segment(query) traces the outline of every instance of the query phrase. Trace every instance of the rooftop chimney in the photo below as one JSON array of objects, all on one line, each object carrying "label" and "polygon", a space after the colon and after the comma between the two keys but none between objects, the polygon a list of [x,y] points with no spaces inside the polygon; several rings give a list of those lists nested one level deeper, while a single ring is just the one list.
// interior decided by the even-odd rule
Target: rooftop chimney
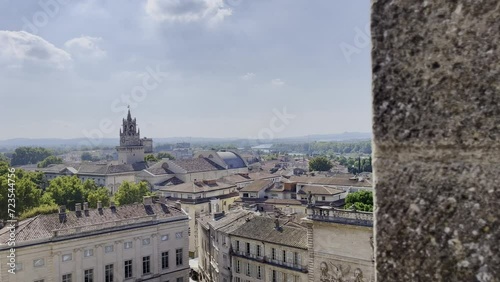
[{"label": "rooftop chimney", "polygon": [[280,230],[280,224],[278,219],[276,217],[275,222],[275,230]]},{"label": "rooftop chimney", "polygon": [[113,213],[116,213],[116,209],[115,202],[114,201],[110,201],[110,208]]},{"label": "rooftop chimney", "polygon": [[84,202],[83,205],[83,209],[85,216],[89,216],[88,203],[89,202]]},{"label": "rooftop chimney", "polygon": [[66,209],[65,205],[61,205],[59,208],[59,219],[60,223],[62,223],[66,222]]},{"label": "rooftop chimney", "polygon": [[75,206],[75,213],[77,217],[81,217],[82,213],[81,208],[81,203],[76,203]]},{"label": "rooftop chimney", "polygon": [[159,203],[164,204],[166,204],[166,197],[162,195],[160,195],[159,198]]},{"label": "rooftop chimney", "polygon": [[152,197],[150,196],[143,196],[143,204],[146,206],[151,206],[152,204]]},{"label": "rooftop chimney", "polygon": [[102,203],[102,202],[100,201],[97,202],[97,207],[99,214],[103,215],[102,214],[103,212]]}]

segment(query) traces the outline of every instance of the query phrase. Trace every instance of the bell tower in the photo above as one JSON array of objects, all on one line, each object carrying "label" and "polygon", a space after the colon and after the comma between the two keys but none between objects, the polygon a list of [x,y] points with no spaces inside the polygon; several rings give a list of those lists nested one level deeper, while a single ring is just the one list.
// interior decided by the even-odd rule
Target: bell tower
[{"label": "bell tower", "polygon": [[137,126],[136,118],[132,118],[131,113],[129,107],[127,118],[122,120],[122,127],[120,130],[120,145],[116,147],[118,154],[118,159],[121,164],[131,164],[144,161],[144,147],[141,141],[140,136],[140,131]]}]

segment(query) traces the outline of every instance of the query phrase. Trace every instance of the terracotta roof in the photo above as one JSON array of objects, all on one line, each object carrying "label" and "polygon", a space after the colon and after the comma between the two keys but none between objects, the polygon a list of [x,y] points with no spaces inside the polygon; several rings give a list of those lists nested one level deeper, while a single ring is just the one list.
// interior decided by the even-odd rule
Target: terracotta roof
[{"label": "terracotta roof", "polygon": [[155,185],[160,186],[165,186],[178,185],[184,183],[183,181],[176,177],[172,177],[172,178],[166,180]]},{"label": "terracotta roof", "polygon": [[237,236],[267,242],[299,248],[307,249],[307,229],[303,227],[291,226],[287,226],[285,220],[279,220],[280,224],[279,223],[280,229],[275,229],[275,219],[259,216],[255,216],[230,233],[233,236]]},{"label": "terracotta roof", "polygon": [[347,178],[343,177],[318,177],[296,176],[291,176],[289,180],[297,183],[314,184],[327,185],[336,186],[342,186],[365,187],[371,187],[372,185],[366,182],[360,182],[356,180],[351,180]]},{"label": "terracotta roof", "polygon": [[[252,216],[253,212],[248,211],[244,210],[235,210],[237,211],[232,211],[226,214],[222,217],[216,220],[210,215],[203,216],[197,219],[199,223],[203,224],[206,227],[210,226],[211,228],[227,233],[227,231],[231,231],[238,227],[246,220],[240,221],[237,220],[244,217]],[[220,229],[224,228],[224,230]]]},{"label": "terracotta roof", "polygon": [[[158,220],[179,216],[187,220],[187,216],[181,211],[171,206],[156,203],[146,207],[143,203],[120,206],[116,207],[116,212],[112,212],[111,208],[103,208],[102,213],[95,209],[89,209],[88,217],[82,213],[82,217],[77,217],[74,211],[66,211],[66,221],[61,224],[58,213],[44,215],[40,215],[21,221],[17,229],[16,240],[16,245],[40,242],[48,240],[54,240],[60,237],[73,236],[77,237],[88,236],[93,232],[120,228],[120,226],[129,227],[135,223],[145,223],[149,222],[156,224]],[[8,242],[9,232],[7,228],[0,229],[0,250],[9,246],[3,245]],[[58,232],[54,238],[54,231]]]},{"label": "terracotta roof", "polygon": [[271,185],[273,184],[273,180],[269,179],[262,179],[260,180],[256,180],[248,185],[244,187],[239,191],[241,192],[257,192],[267,188]]},{"label": "terracotta roof", "polygon": [[173,174],[175,173],[170,170],[169,168],[168,170],[168,165],[163,165],[168,163],[165,161],[159,161],[150,167],[146,169],[148,172],[154,175]]},{"label": "terracotta roof", "polygon": [[122,173],[129,172],[135,172],[140,171],[147,168],[147,162],[138,162],[140,163],[128,164],[122,164],[114,165],[110,163],[105,164],[85,163],[81,164],[78,170],[78,174],[88,174],[92,175],[97,174],[101,175],[112,174]]}]

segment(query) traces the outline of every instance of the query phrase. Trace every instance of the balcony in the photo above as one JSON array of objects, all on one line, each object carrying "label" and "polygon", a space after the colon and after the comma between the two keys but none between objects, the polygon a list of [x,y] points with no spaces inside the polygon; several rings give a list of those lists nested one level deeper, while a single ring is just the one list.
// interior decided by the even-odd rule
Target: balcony
[{"label": "balcony", "polygon": [[266,256],[258,256],[255,254],[245,252],[241,251],[231,251],[231,254],[237,257],[244,258],[250,260],[251,260],[262,263],[267,263],[267,264],[291,270],[298,271],[305,273],[307,273],[308,272],[307,267],[302,265],[298,264],[291,263],[278,260],[274,260]]},{"label": "balcony", "polygon": [[322,207],[309,207],[307,210],[307,218],[312,220],[333,222],[337,223],[364,226],[373,227],[373,212],[363,212],[351,210],[346,210],[333,208],[333,207],[324,206]]}]

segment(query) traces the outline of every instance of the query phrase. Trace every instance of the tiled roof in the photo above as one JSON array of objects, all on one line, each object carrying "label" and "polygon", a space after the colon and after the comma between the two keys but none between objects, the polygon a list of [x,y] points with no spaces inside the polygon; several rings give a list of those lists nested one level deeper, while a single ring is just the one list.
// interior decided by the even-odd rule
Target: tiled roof
[{"label": "tiled roof", "polygon": [[[103,208],[101,213],[96,209],[89,209],[88,217],[82,213],[82,217],[77,217],[74,211],[66,211],[66,221],[61,224],[58,213],[44,215],[40,215],[21,221],[17,229],[16,240],[17,245],[33,241],[38,242],[50,239],[54,240],[54,231],[58,229],[56,238],[68,235],[78,237],[87,235],[91,232],[95,232],[112,228],[116,229],[120,226],[128,227],[135,223],[153,221],[152,216],[156,216],[155,221],[178,216],[188,218],[183,212],[171,206],[157,203],[147,206],[141,203],[116,207],[116,212],[112,212],[110,208]],[[7,228],[0,229],[0,249],[4,248],[9,239],[9,232]]]},{"label": "tiled roof", "polygon": [[366,182],[360,182],[356,180],[352,180],[342,177],[317,177],[297,176],[291,176],[289,181],[298,182],[296,183],[315,184],[337,186],[342,186],[365,187],[371,187],[371,184]]},{"label": "tiled roof", "polygon": [[188,173],[193,172],[210,171],[219,170],[223,170],[224,168],[212,161],[207,158],[195,158],[193,159],[177,160],[171,161],[174,163],[188,172]]},{"label": "tiled roof", "polygon": [[129,172],[135,172],[140,171],[147,168],[147,162],[138,162],[140,163],[128,164],[120,164],[116,165],[110,164],[83,163],[78,170],[78,174],[89,174],[91,175],[96,174],[100,175],[113,174]]},{"label": "tiled roof", "polygon": [[257,192],[267,188],[273,183],[273,180],[269,179],[262,179],[260,180],[256,180],[248,185],[244,187],[239,191],[241,192]]},{"label": "tiled roof", "polygon": [[233,187],[235,186],[233,185],[219,182],[215,182],[212,184],[207,183],[203,181],[199,181],[195,182],[191,182],[183,183],[177,185],[167,186],[163,188],[160,188],[161,191],[168,192],[179,192],[192,193],[205,192],[222,189]]},{"label": "tiled roof", "polygon": [[261,241],[305,249],[307,249],[307,229],[302,227],[290,226],[285,225],[286,221],[280,220],[279,229],[275,229],[275,219],[259,216],[255,216],[230,233],[230,235],[248,238]]},{"label": "tiled roof", "polygon": [[320,186],[316,185],[305,185],[300,189],[299,193],[302,194],[306,194],[309,192],[314,195],[333,195],[341,193],[345,192],[344,191],[329,187]]},{"label": "tiled roof", "polygon": [[165,186],[178,185],[184,183],[183,181],[176,177],[172,177],[172,178],[166,180],[155,185],[160,186]]},{"label": "tiled roof", "polygon": [[244,182],[248,182],[254,180],[265,179],[278,177],[277,175],[261,172],[252,172],[254,173],[242,174],[237,174],[226,176],[220,179],[222,182],[235,184]]},{"label": "tiled roof", "polygon": [[168,166],[163,165],[166,164],[166,161],[159,161],[147,169],[147,171],[154,175],[173,174],[175,173],[170,170],[168,168]]},{"label": "tiled roof", "polygon": [[[226,231],[230,229],[233,230],[246,221],[238,222],[238,219],[245,217],[252,216],[253,212],[248,211],[244,210],[235,210],[237,211],[232,211],[215,221],[212,215],[208,215],[198,218],[198,222],[206,226],[210,226],[214,229],[227,233]],[[223,231],[222,228],[226,228]]]}]

